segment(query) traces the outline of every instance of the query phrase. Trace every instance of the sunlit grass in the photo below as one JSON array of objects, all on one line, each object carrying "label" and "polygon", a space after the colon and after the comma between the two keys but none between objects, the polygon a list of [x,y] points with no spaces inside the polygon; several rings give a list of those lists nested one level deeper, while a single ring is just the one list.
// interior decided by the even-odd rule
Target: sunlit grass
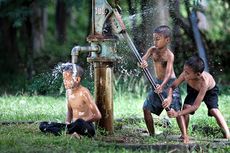
[{"label": "sunlit grass", "polygon": [[66,109],[65,111],[65,98],[63,97],[54,98],[56,97],[37,96],[2,96],[4,97],[0,97],[0,105],[1,103],[0,111],[1,121],[34,121],[47,120],[60,121],[64,121]]},{"label": "sunlit grass", "polygon": [[[33,121],[36,123],[30,124],[23,124],[1,125],[0,130],[0,151],[3,152],[134,152],[123,148],[115,147],[113,143],[107,143],[100,139],[101,137],[99,133],[97,139],[91,139],[85,138],[80,141],[65,135],[58,137],[51,135],[45,135],[39,131],[37,122],[44,121],[49,121],[64,122],[65,120],[66,106],[65,97],[33,96],[22,95],[20,96],[9,96],[5,95],[5,96],[0,97],[0,122],[9,122],[14,121],[18,122],[23,121]],[[143,120],[143,116],[142,107],[147,91],[145,93],[129,92],[124,92],[124,89],[114,91],[114,120],[115,132],[114,136],[125,137],[127,138],[132,137],[131,142],[151,144],[164,142],[164,138],[153,138],[140,136],[140,132],[135,130],[138,129],[146,130],[145,124]],[[192,131],[192,125],[206,126],[218,129],[219,128],[213,117],[208,117],[207,113],[207,109],[204,103],[202,104],[195,114],[191,117],[190,122],[189,132],[192,137],[201,138],[205,137],[210,139],[215,138],[221,138],[222,136],[220,132],[215,135],[205,135],[200,131]],[[229,111],[230,105],[230,95],[220,95],[219,100],[219,107],[229,126],[230,124],[230,115]],[[172,135],[179,135],[180,133],[179,129],[176,123],[175,119],[169,119],[172,127],[166,128],[156,125],[156,131],[162,131],[167,134]],[[164,118],[168,118],[164,110],[160,117],[153,115],[153,116],[156,121],[160,121]],[[229,151],[229,147],[227,146],[222,149],[222,152]],[[122,124],[116,119],[123,119]],[[125,128],[119,130],[119,126]],[[183,100],[186,95],[182,95]],[[151,153],[155,151],[147,151]],[[166,142],[169,143],[176,143],[174,142]],[[147,152],[143,150],[142,152]]]},{"label": "sunlit grass", "polygon": [[[115,152],[115,150],[113,146],[108,147],[104,147],[103,142],[96,141],[93,139],[85,138],[81,140],[81,141],[66,135],[61,135],[63,136],[58,137],[51,135],[45,135],[41,133],[37,127],[37,124],[26,125],[28,126],[20,125],[14,125],[4,126],[0,128],[0,149],[1,153],[7,152],[5,153],[13,152],[11,153],[20,152],[54,152],[58,152],[62,153],[65,152],[106,152],[107,150],[110,152]],[[95,147],[96,148],[98,149],[95,151]]]},{"label": "sunlit grass", "polygon": [[[65,118],[66,110],[66,104],[65,97],[59,97],[37,96],[6,96],[8,95],[0,97],[0,121],[42,121],[47,120],[51,121],[64,122]],[[127,118],[143,118],[142,106],[145,99],[145,95],[138,96],[134,93],[130,93],[126,92],[127,93],[119,93],[114,96],[114,119]],[[197,124],[202,124],[210,126],[217,126],[216,122],[214,118],[207,115],[207,110],[206,106],[203,102],[200,107],[193,116],[191,114],[190,125]],[[229,126],[230,124],[230,115],[229,111],[230,105],[229,100],[230,102],[230,95],[220,95],[219,98],[219,108],[226,120]],[[167,117],[166,113],[164,110],[160,117],[163,118]],[[174,119],[170,119],[174,124]],[[184,99],[184,94],[181,98]],[[154,118],[158,116],[153,115]]]}]

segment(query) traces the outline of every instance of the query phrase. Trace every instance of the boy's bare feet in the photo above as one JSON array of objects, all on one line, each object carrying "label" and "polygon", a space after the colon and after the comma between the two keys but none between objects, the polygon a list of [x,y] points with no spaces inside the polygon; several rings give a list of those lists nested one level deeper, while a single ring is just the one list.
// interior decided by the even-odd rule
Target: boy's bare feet
[{"label": "boy's bare feet", "polygon": [[184,136],[183,143],[188,144],[189,142],[189,137],[186,136],[185,138]]},{"label": "boy's bare feet", "polygon": [[70,135],[73,137],[79,139],[81,139],[81,135],[77,134],[79,133],[74,132],[74,133]]},{"label": "boy's bare feet", "polygon": [[154,137],[155,135],[155,133],[149,133],[149,136]]},{"label": "boy's bare feet", "polygon": [[178,138],[181,139],[183,143],[188,144],[189,142],[189,137],[187,136],[182,136],[182,135]]},{"label": "boy's bare feet", "polygon": [[230,133],[229,135],[225,135],[225,138],[229,140],[230,140]]}]

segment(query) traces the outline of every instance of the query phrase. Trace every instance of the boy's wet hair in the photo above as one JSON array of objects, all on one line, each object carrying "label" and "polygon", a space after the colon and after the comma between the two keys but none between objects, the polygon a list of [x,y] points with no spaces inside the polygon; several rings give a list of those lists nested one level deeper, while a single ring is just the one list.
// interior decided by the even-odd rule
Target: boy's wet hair
[{"label": "boy's wet hair", "polygon": [[65,72],[67,71],[73,73],[74,75],[74,65],[76,65],[76,72],[75,76],[78,77],[82,78],[84,74],[84,71],[82,67],[76,64],[70,63],[63,63],[61,67],[62,67],[62,71]]},{"label": "boy's wet hair", "polygon": [[164,37],[168,37],[171,38],[171,28],[170,30],[169,26],[165,25],[162,25],[160,26],[155,29],[154,29],[153,33],[155,33],[163,35]]},{"label": "boy's wet hair", "polygon": [[191,69],[196,73],[202,73],[204,71],[205,65],[203,59],[198,56],[195,55],[195,56],[190,57],[185,63],[185,65],[191,67],[189,68],[193,68]]}]

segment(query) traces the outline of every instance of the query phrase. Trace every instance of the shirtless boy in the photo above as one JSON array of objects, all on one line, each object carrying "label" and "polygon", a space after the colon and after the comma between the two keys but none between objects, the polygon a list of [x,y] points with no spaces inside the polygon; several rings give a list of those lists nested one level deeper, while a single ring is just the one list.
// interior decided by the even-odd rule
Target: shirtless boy
[{"label": "shirtless boy", "polygon": [[208,115],[210,116],[214,116],[219,126],[223,129],[225,138],[229,139],[230,137],[229,129],[225,120],[223,116],[218,108],[218,88],[215,81],[211,75],[207,72],[204,71],[204,63],[202,59],[200,57],[196,56],[192,56],[185,62],[183,71],[180,75],[177,80],[176,79],[169,90],[168,97],[169,98],[165,99],[165,104],[169,105],[171,103],[173,90],[180,85],[183,81],[187,82],[187,95],[184,102],[183,110],[178,112],[177,112],[172,109],[168,112],[169,117],[175,117],[184,116],[185,120],[186,127],[186,131],[187,131],[189,123],[189,114],[194,114],[194,113],[199,107],[202,101],[204,101],[208,109]]},{"label": "shirtless boy", "polygon": [[[157,94],[161,93],[163,97],[167,98],[167,91],[169,87],[176,78],[173,67],[174,59],[174,55],[167,47],[170,41],[171,35],[170,28],[167,26],[163,25],[158,27],[154,30],[153,36],[153,40],[154,46],[150,47],[142,58],[143,62],[141,63],[141,67],[144,68],[148,67],[147,59],[150,58],[153,60],[153,64],[156,76],[156,82],[158,85],[156,90],[155,91],[151,90],[148,94],[148,96],[145,101],[143,106],[144,118],[150,135],[155,135],[155,131],[153,118],[151,114],[152,113],[157,114],[155,115],[160,115],[164,108],[168,107],[172,108],[177,111],[180,111],[181,107],[181,102],[179,89],[174,90],[173,95],[173,102],[169,104],[167,103],[165,104],[163,109],[162,103]],[[184,121],[183,116],[180,116],[176,118],[182,134],[183,143],[184,142],[186,143],[187,139],[187,135]]]},{"label": "shirtless boy", "polygon": [[83,75],[83,70],[80,66],[69,63],[63,66],[63,75],[64,85],[66,90],[67,104],[67,111],[66,122],[68,130],[69,133],[73,133],[74,135],[78,137],[82,135],[85,135],[91,137],[95,135],[95,129],[93,123],[93,122],[97,121],[101,118],[101,114],[96,105],[91,95],[89,90],[81,85],[80,83]]}]

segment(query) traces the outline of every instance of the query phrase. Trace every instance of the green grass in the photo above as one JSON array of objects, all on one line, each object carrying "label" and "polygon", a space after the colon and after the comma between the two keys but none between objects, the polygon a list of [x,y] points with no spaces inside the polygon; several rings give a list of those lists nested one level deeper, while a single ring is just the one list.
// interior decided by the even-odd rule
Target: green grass
[{"label": "green grass", "polygon": [[[168,118],[164,110],[163,114],[159,117],[153,116],[156,121],[156,131],[163,131],[163,135],[160,135],[154,138],[144,135],[140,130],[146,130],[145,124],[143,120],[142,105],[145,98],[145,94],[140,94],[124,92],[120,92],[117,89],[114,96],[114,124],[115,130],[113,135],[105,136],[102,130],[97,129],[97,135],[94,139],[84,138],[80,140],[77,140],[65,134],[57,137],[52,135],[46,135],[40,132],[38,128],[38,122],[43,121],[47,121],[64,122],[65,118],[66,106],[65,97],[32,96],[23,95],[19,96],[7,96],[7,95],[0,97],[0,122],[9,121],[36,121],[32,124],[20,124],[0,125],[0,151],[3,152],[77,152],[134,152],[134,150],[126,149],[118,145],[119,143],[144,144],[181,144],[178,142],[165,140],[165,136],[172,134],[180,135],[175,119],[170,119],[171,123],[171,127],[165,128],[160,125],[163,118]],[[221,131],[218,131],[219,128],[213,118],[207,116],[207,111],[206,107],[203,103],[201,106],[191,118],[189,130],[192,137],[201,138],[205,137],[210,139],[215,138],[221,138],[222,136]],[[230,105],[230,95],[221,95],[219,98],[219,106],[229,126],[230,124],[230,115],[229,111]],[[217,133],[206,135],[200,131],[192,131],[192,125],[206,126],[217,129]],[[224,147],[218,148],[217,152],[225,152],[230,151],[229,145]],[[135,152],[154,152],[157,150],[152,149],[145,150],[140,149]],[[211,151],[216,152],[216,150],[208,150]],[[121,121],[116,119],[123,119]]]},{"label": "green grass", "polygon": [[1,121],[37,121],[46,120],[59,121],[63,122],[65,117],[65,111],[66,113],[65,106],[65,98],[63,97],[54,98],[56,97],[35,96],[2,96],[4,97],[0,97],[0,105],[1,103],[0,111]]},{"label": "green grass", "polygon": [[[86,147],[88,152],[100,152],[105,152],[108,148],[108,151],[112,151],[113,152],[114,150],[112,146],[107,148],[103,147],[103,142],[100,143],[99,141],[95,142],[95,140],[91,139],[85,138],[80,141],[74,140],[76,139],[65,135],[59,136],[61,137],[56,137],[52,135],[45,135],[41,133],[38,129],[36,124],[31,124],[33,125],[26,125],[28,126],[20,125],[16,125],[4,126],[0,128],[0,131],[1,135],[0,140],[1,152],[35,152],[61,152],[59,153],[66,152],[86,152]],[[98,149],[95,151],[95,147],[96,148]]]}]

